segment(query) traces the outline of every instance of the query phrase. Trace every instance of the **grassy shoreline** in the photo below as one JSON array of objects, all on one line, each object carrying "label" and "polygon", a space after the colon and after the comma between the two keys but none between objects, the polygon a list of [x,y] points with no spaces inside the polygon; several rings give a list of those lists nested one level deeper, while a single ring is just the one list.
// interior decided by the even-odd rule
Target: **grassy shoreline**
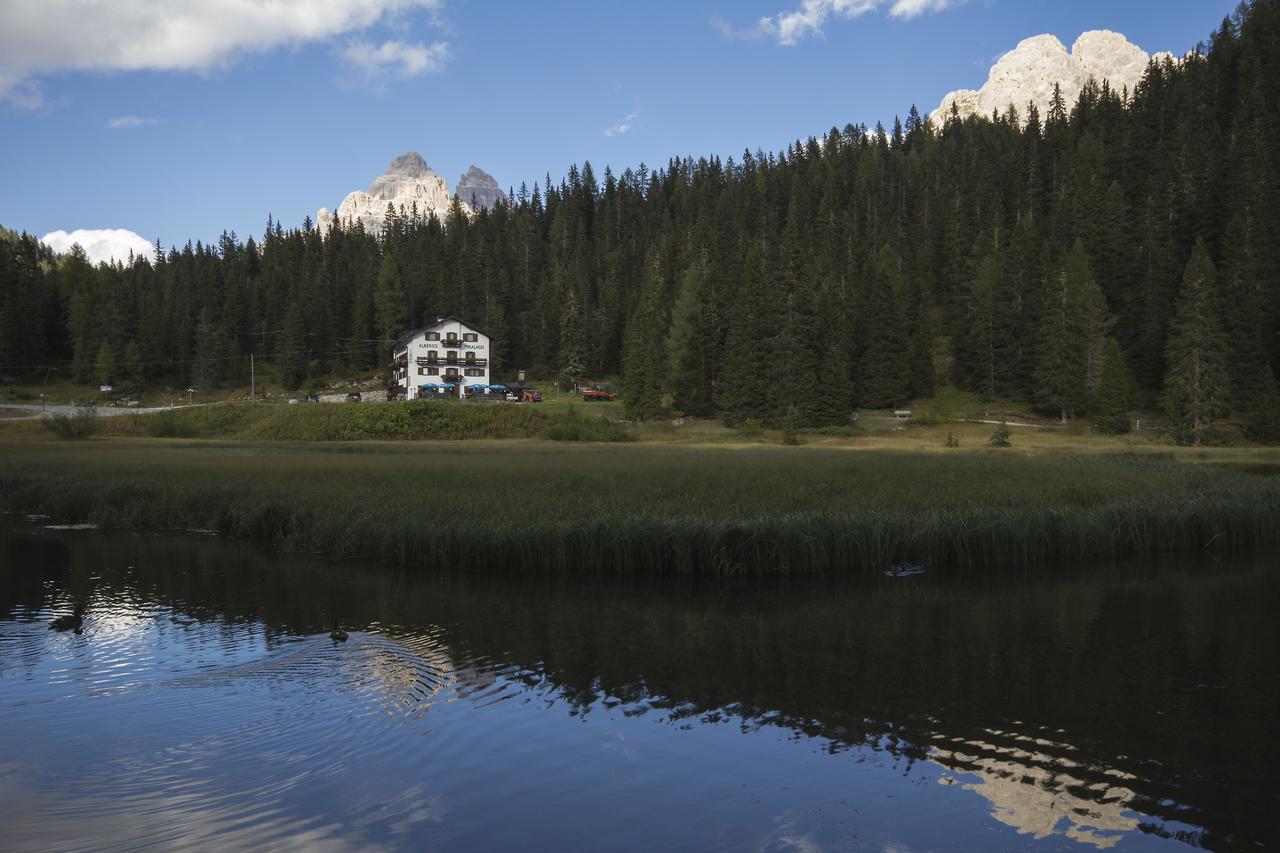
[{"label": "grassy shoreline", "polygon": [[1068,562],[1201,549],[1223,550],[1280,545],[1280,453],[1271,451],[1017,452],[985,450],[929,453],[874,449],[679,446],[670,444],[572,445],[535,441],[298,444],[281,442],[102,439],[87,442],[0,442],[0,508],[131,529],[205,528],[287,551],[375,559],[423,569],[502,570],[539,572],[872,573],[904,560],[957,571],[1040,567]]}]

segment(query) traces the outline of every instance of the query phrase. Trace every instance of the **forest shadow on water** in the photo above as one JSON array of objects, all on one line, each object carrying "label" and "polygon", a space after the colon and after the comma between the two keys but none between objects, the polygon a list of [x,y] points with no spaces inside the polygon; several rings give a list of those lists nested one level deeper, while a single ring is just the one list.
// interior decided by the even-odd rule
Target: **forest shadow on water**
[{"label": "forest shadow on water", "polygon": [[[266,555],[249,546],[195,533],[148,535],[58,530],[11,522],[0,528],[0,807],[7,849],[248,846],[320,849],[1043,849],[1254,848],[1276,840],[1276,721],[1280,705],[1280,582],[1275,555],[1101,566],[1034,575],[919,576],[836,583],[809,578],[756,580],[440,575]],[[47,621],[80,605],[86,610],[82,633],[49,631]],[[346,643],[328,639],[334,619],[351,633]]]}]

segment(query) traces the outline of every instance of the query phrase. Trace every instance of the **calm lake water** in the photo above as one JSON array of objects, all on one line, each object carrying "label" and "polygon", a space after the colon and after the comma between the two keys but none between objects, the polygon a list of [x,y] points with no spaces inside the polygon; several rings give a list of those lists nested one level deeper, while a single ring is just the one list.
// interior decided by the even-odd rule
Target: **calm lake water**
[{"label": "calm lake water", "polygon": [[[251,547],[197,534],[148,536],[46,529],[41,521],[0,525],[0,849],[17,850],[176,848],[531,850],[922,850],[1259,849],[1278,840],[1277,727],[1280,723],[1280,572],[1275,554],[1177,565],[1104,567],[1033,579],[917,576],[863,584],[427,577],[374,567],[266,556]],[[83,633],[56,633],[45,624],[79,603],[87,608]],[[334,616],[348,626],[350,641],[337,645],[326,636]]]}]

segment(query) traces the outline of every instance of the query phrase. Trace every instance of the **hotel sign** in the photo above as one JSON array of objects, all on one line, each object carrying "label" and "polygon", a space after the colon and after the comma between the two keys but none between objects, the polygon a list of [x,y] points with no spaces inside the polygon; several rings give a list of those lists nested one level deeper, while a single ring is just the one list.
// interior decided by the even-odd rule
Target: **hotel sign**
[{"label": "hotel sign", "polygon": [[449,341],[431,341],[418,344],[419,349],[423,350],[438,349],[462,349],[481,350],[485,348],[485,345],[477,342]]}]

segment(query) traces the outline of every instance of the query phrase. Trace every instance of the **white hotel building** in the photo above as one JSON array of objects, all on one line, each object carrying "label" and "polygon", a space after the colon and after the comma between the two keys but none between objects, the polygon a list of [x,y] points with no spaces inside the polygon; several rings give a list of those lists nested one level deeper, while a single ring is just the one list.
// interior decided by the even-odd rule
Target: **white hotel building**
[{"label": "white hotel building", "polygon": [[[397,340],[393,350],[393,385],[399,386],[401,395],[409,399],[419,398],[422,386],[427,386],[438,395],[463,396],[468,385],[489,385],[490,337],[454,317],[445,317],[424,328],[405,333]],[[446,391],[439,387],[448,385],[454,386]]]}]

